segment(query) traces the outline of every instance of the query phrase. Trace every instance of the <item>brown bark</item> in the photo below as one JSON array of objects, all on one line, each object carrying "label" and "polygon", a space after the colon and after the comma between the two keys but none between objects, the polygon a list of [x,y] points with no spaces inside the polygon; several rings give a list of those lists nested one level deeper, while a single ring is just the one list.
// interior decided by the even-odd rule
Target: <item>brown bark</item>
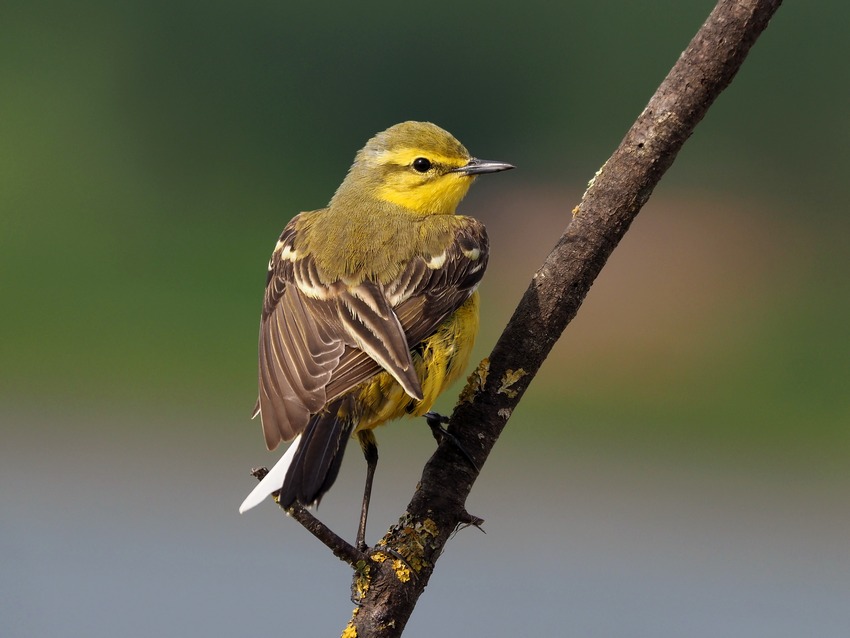
[{"label": "brown bark", "polygon": [[[780,5],[782,0],[720,0],[609,160],[603,165],[574,211],[573,220],[534,277],[492,353],[473,374],[451,419],[450,431],[473,459],[477,468],[481,468],[516,405],[569,321],[574,317],[598,273],[708,108],[734,77],[750,49]],[[400,636],[447,540],[458,525],[481,523],[466,512],[464,503],[479,472],[449,439],[442,443],[424,469],[422,479],[403,517],[372,551],[387,547],[391,552],[373,554],[355,575],[354,588],[361,602],[342,636],[391,637]]]}]

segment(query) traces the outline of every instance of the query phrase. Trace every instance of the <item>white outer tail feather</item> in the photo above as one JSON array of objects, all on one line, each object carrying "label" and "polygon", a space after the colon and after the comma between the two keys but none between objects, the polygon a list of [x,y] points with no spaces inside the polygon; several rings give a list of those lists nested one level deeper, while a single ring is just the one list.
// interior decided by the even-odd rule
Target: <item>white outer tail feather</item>
[{"label": "white outer tail feather", "polygon": [[257,506],[264,500],[274,492],[281,489],[287,472],[291,464],[301,439],[300,433],[292,442],[282,457],[256,486],[239,507],[239,513],[241,514]]}]

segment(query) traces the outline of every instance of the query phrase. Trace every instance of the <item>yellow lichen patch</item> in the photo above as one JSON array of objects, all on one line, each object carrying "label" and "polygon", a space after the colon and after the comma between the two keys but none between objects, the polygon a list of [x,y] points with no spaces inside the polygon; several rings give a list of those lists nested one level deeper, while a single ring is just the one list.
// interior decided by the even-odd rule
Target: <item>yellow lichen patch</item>
[{"label": "yellow lichen patch", "polygon": [[423,567],[428,563],[422,559],[421,554],[417,554],[406,558],[411,569],[416,573],[422,572]]},{"label": "yellow lichen patch", "polygon": [[587,186],[588,190],[593,187],[596,180],[604,171],[607,164],[607,160],[596,172],[592,178],[589,181]]},{"label": "yellow lichen patch", "polygon": [[[353,620],[347,624],[341,635],[341,638],[357,638],[357,633],[356,629],[353,624]],[[358,610],[356,608],[353,615],[357,615],[356,614]]]},{"label": "yellow lichen patch", "polygon": [[459,403],[466,402],[471,402],[476,394],[482,390],[485,386],[489,370],[489,358],[484,358],[470,375],[467,380],[467,383],[461,392],[459,398]]},{"label": "yellow lichen patch", "polygon": [[515,371],[508,369],[502,379],[501,384],[497,392],[499,394],[504,394],[510,398],[516,397],[519,391],[511,388],[523,377],[527,374],[522,368]]},{"label": "yellow lichen patch", "polygon": [[398,531],[399,540],[395,545],[395,550],[398,555],[406,561],[408,566],[416,572],[420,571],[423,563],[422,558],[424,550],[423,540],[417,532],[416,528],[412,526],[407,526]]},{"label": "yellow lichen patch", "polygon": [[360,600],[364,598],[370,587],[371,581],[371,569],[369,565],[362,561],[358,561],[352,586],[352,590],[353,596]]},{"label": "yellow lichen patch", "polygon": [[372,556],[376,562],[384,562],[388,559],[392,560],[391,566],[401,582],[407,582],[412,578],[416,578],[419,573],[430,564],[426,557],[428,551],[435,548],[434,539],[440,535],[440,530],[436,522],[430,518],[426,518],[422,521],[414,521],[412,517],[406,513],[397,524],[390,528],[378,545],[388,548],[386,552],[378,552]]},{"label": "yellow lichen patch", "polygon": [[571,212],[573,217],[575,217],[579,214],[581,209],[580,204],[574,207]]},{"label": "yellow lichen patch", "polygon": [[439,530],[436,523],[432,519],[428,518],[423,522],[422,527],[423,531],[435,537],[439,534]]},{"label": "yellow lichen patch", "polygon": [[393,569],[398,579],[402,582],[407,582],[410,580],[411,574],[410,568],[400,559],[395,559],[392,564]]}]

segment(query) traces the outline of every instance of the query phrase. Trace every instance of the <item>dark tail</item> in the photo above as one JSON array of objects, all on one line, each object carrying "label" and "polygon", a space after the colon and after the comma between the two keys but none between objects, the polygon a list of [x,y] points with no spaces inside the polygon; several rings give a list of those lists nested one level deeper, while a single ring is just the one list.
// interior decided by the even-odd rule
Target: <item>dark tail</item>
[{"label": "dark tail", "polygon": [[333,484],[337,477],[348,440],[355,424],[351,417],[347,398],[343,397],[333,402],[325,409],[311,418],[305,430],[287,474],[280,492],[279,504],[286,509],[296,501],[306,506],[317,504]]}]

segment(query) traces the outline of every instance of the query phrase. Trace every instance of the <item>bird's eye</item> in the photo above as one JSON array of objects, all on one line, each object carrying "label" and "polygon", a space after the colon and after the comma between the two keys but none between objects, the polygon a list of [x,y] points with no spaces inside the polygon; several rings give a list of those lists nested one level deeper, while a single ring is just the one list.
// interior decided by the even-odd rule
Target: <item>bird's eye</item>
[{"label": "bird's eye", "polygon": [[431,169],[432,165],[430,161],[426,158],[422,157],[419,157],[413,160],[412,166],[417,172],[424,173]]}]

